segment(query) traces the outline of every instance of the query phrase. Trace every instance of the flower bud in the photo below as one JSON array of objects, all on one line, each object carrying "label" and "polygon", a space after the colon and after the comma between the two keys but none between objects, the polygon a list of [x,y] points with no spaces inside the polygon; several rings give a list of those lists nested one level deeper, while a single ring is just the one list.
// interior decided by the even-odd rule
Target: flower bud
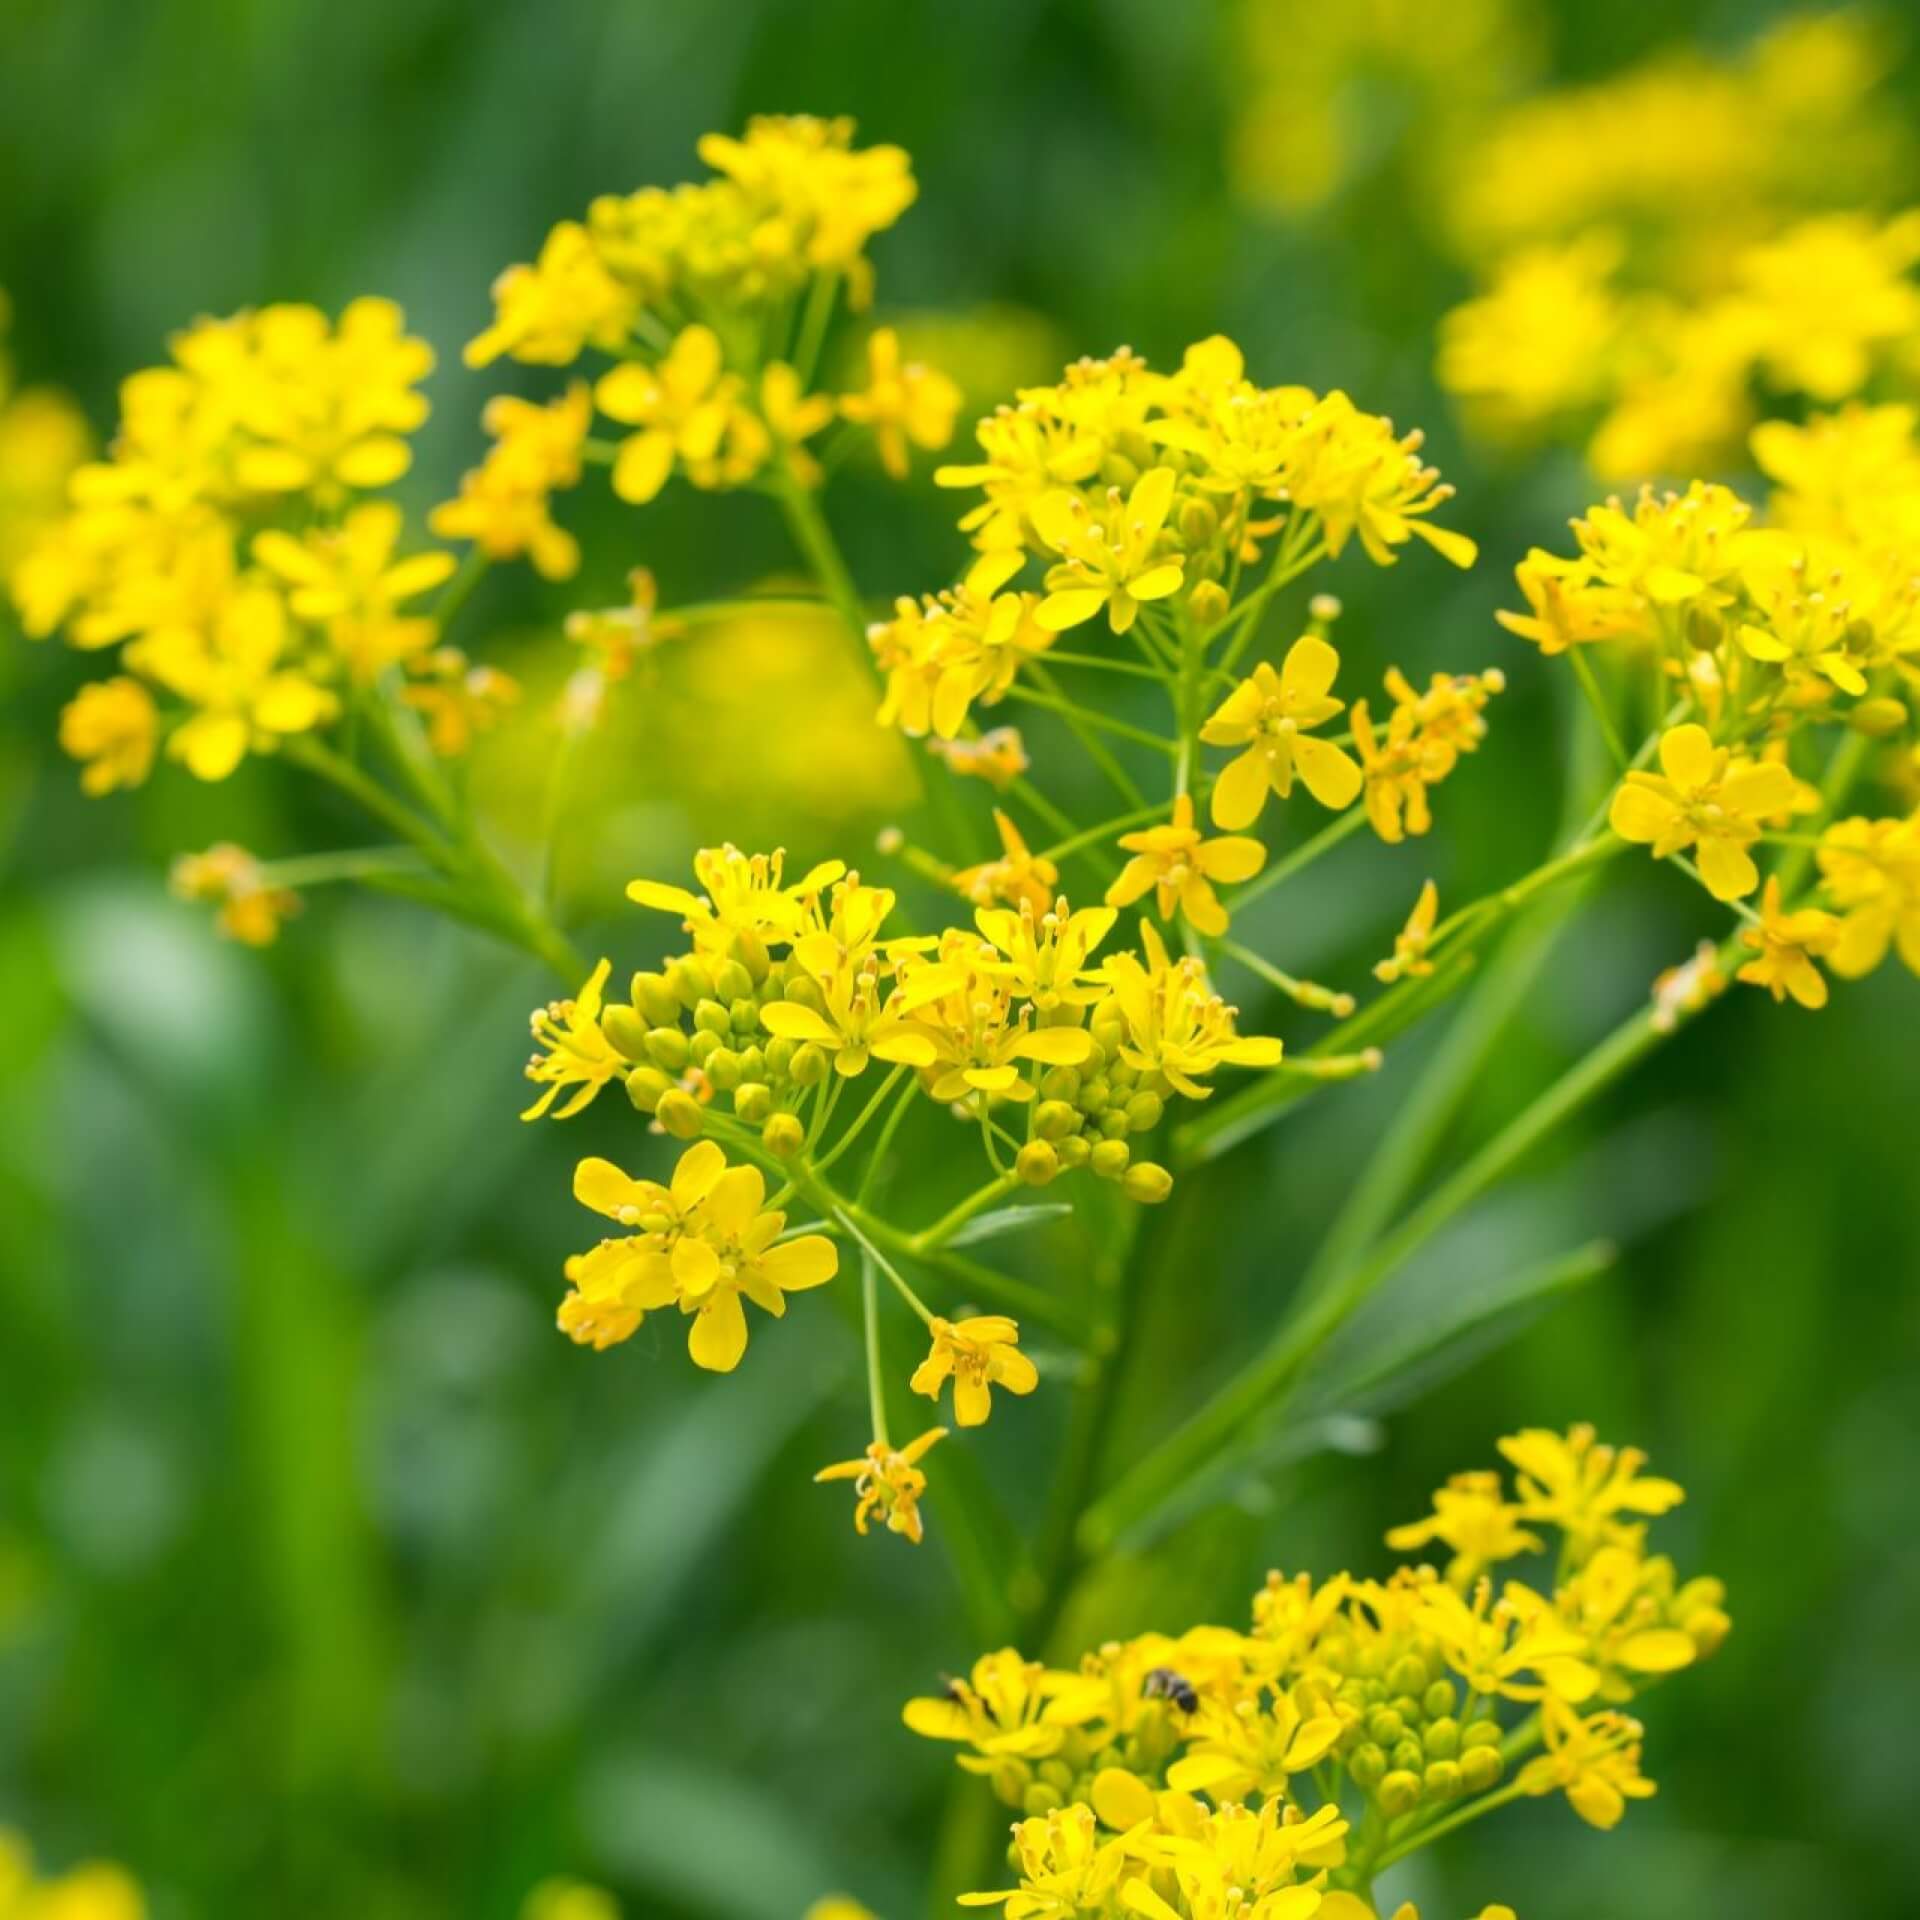
[{"label": "flower bud", "polygon": [[1441,1717],[1428,1722],[1421,1735],[1423,1747],[1431,1760],[1451,1760],[1457,1758],[1461,1745],[1461,1730],[1458,1722],[1450,1717]]},{"label": "flower bud", "polygon": [[787,982],[784,992],[784,998],[796,1004],[804,1006],[815,1012],[824,1012],[824,997],[820,988],[814,980],[803,973],[795,973]]},{"label": "flower bud", "polygon": [[1386,1773],[1386,1756],[1380,1746],[1369,1742],[1356,1747],[1347,1760],[1348,1773],[1363,1790],[1370,1789],[1378,1785]]},{"label": "flower bud", "polygon": [[1181,503],[1175,518],[1181,541],[1190,549],[1204,548],[1217,538],[1220,530],[1219,513],[1205,495],[1189,495]]},{"label": "flower bud", "polygon": [[1054,1066],[1042,1074],[1038,1082],[1038,1093],[1043,1102],[1072,1102],[1077,1098],[1081,1084],[1081,1075],[1074,1067]]},{"label": "flower bud", "polygon": [[1041,1141],[1057,1141],[1076,1131],[1081,1124],[1079,1114],[1063,1099],[1043,1099],[1035,1109],[1033,1116],[1033,1133]]},{"label": "flower bud", "polygon": [[1149,1091],[1134,1093],[1126,1102],[1125,1113],[1130,1130],[1136,1132],[1148,1132],[1158,1125],[1163,1115],[1163,1103],[1159,1095]]},{"label": "flower bud", "polygon": [[1089,1165],[1094,1174],[1102,1178],[1119,1179],[1126,1171],[1130,1158],[1130,1152],[1124,1140],[1102,1140],[1092,1148],[1089,1158]]},{"label": "flower bud", "polygon": [[773,1098],[771,1089],[759,1080],[745,1080],[734,1092],[733,1104],[736,1115],[746,1124],[757,1126],[762,1124],[772,1112]]},{"label": "flower bud", "polygon": [[1043,1817],[1065,1804],[1061,1791],[1056,1787],[1038,1780],[1026,1788],[1020,1803],[1026,1815],[1030,1817]]},{"label": "flower bud", "polygon": [[1226,617],[1230,607],[1229,597],[1224,587],[1212,580],[1202,580],[1192,588],[1188,600],[1189,616],[1202,627],[1213,627]]},{"label": "flower bud", "polygon": [[[1409,1653],[1395,1660],[1384,1677],[1392,1693],[1410,1696],[1416,1696],[1424,1692],[1432,1678],[1425,1664],[1418,1655]],[[1419,1717],[1420,1709],[1416,1698],[1412,1710],[1406,1716],[1410,1719]]]},{"label": "flower bud", "polygon": [[1711,608],[1697,602],[1688,609],[1685,625],[1686,638],[1690,646],[1699,651],[1708,652],[1717,648],[1725,636],[1724,623]]},{"label": "flower bud", "polygon": [[679,1000],[662,974],[644,971],[633,974],[630,989],[631,1001],[652,1026],[677,1024],[682,1010]]},{"label": "flower bud", "polygon": [[692,1011],[702,999],[712,997],[712,972],[698,955],[687,955],[674,960],[667,969],[666,980],[673,994],[688,1011]]},{"label": "flower bud", "polygon": [[739,1050],[743,1081],[762,1081],[767,1077],[768,1067],[762,1048],[757,1044],[750,1044]]},{"label": "flower bud", "polygon": [[1054,1143],[1057,1158],[1063,1171],[1077,1169],[1088,1164],[1091,1152],[1091,1143],[1082,1136],[1076,1134],[1067,1136]]},{"label": "flower bud", "polygon": [[1110,1102],[1112,1090],[1109,1082],[1104,1075],[1096,1074],[1082,1080],[1077,1103],[1084,1112],[1094,1113],[1103,1111]]},{"label": "flower bud", "polygon": [[703,1029],[693,1033],[688,1043],[689,1058],[692,1064],[703,1067],[714,1052],[723,1045],[721,1036],[709,1030]]},{"label": "flower bud", "polygon": [[744,1036],[756,1033],[760,1027],[758,1002],[749,995],[733,999],[728,1004],[730,1028],[735,1035]]},{"label": "flower bud", "polygon": [[655,1110],[656,1119],[667,1132],[681,1139],[694,1139],[702,1133],[704,1126],[704,1112],[699,1102],[677,1087],[662,1095]]},{"label": "flower bud", "polygon": [[828,1056],[820,1046],[808,1041],[799,1046],[792,1057],[789,1067],[790,1076],[796,1085],[807,1088],[818,1085],[825,1081],[830,1065]]},{"label": "flower bud", "polygon": [[1393,1744],[1390,1754],[1391,1763],[1395,1769],[1416,1773],[1423,1771],[1426,1764],[1426,1755],[1418,1739],[1409,1733]]},{"label": "flower bud", "polygon": [[1872,738],[1886,737],[1900,731],[1907,723],[1909,713],[1900,700],[1890,697],[1882,696],[1862,700],[1845,714],[1846,723],[1855,731]]},{"label": "flower bud", "polygon": [[782,1159],[790,1158],[801,1150],[805,1143],[805,1131],[799,1119],[792,1113],[783,1111],[772,1114],[765,1122],[762,1129],[762,1142],[769,1152]]},{"label": "flower bud", "polygon": [[1409,1770],[1397,1769],[1387,1773],[1379,1782],[1376,1795],[1379,1804],[1388,1817],[1397,1817],[1411,1811],[1419,1802],[1421,1795],[1421,1778]]},{"label": "flower bud", "polygon": [[705,1071],[712,1087],[719,1092],[731,1092],[739,1086],[743,1077],[739,1054],[722,1044],[712,1052],[705,1063]]},{"label": "flower bud", "polygon": [[694,1024],[697,1029],[724,1037],[732,1031],[731,1017],[727,1008],[719,1002],[710,998],[702,998],[694,1008]]},{"label": "flower bud", "polygon": [[628,1095],[635,1108],[644,1113],[653,1114],[661,1098],[672,1089],[673,1083],[668,1075],[655,1067],[641,1066],[626,1076],[625,1084]]},{"label": "flower bud", "polygon": [[1464,1788],[1471,1793],[1484,1792],[1498,1782],[1503,1770],[1503,1759],[1498,1745],[1464,1747],[1458,1762]]},{"label": "flower bud", "polygon": [[1014,1165],[1016,1174],[1026,1184],[1037,1187],[1047,1185],[1060,1172],[1060,1158],[1054,1147],[1045,1139],[1034,1139],[1025,1144],[1016,1155]]},{"label": "flower bud", "polygon": [[767,1073],[773,1079],[784,1079],[790,1074],[793,1055],[798,1049],[798,1043],[788,1038],[775,1036],[765,1041],[764,1050]]},{"label": "flower bud", "polygon": [[1172,1174],[1164,1167],[1149,1160],[1130,1164],[1124,1174],[1122,1184],[1127,1195],[1138,1203],[1152,1205],[1164,1202],[1171,1193],[1174,1184]]},{"label": "flower bud", "polygon": [[1098,1132],[1106,1139],[1124,1139],[1129,1130],[1124,1108],[1113,1105],[1100,1114],[1097,1125]]},{"label": "flower bud", "polygon": [[1424,1786],[1427,1793],[1435,1798],[1446,1799],[1457,1797],[1464,1785],[1462,1773],[1457,1763],[1449,1759],[1439,1759],[1430,1763],[1424,1771]]},{"label": "flower bud", "polygon": [[689,1056],[689,1043],[687,1035],[676,1025],[662,1025],[646,1033],[644,1042],[646,1055],[651,1062],[669,1073],[677,1073],[685,1069]]},{"label": "flower bud", "polygon": [[757,933],[742,930],[734,934],[734,954],[737,961],[747,972],[755,983],[763,981],[769,972],[771,961],[767,948]]},{"label": "flower bud", "polygon": [[1366,1728],[1369,1739],[1385,1748],[1391,1748],[1404,1737],[1407,1731],[1406,1722],[1398,1712],[1388,1707],[1378,1707],[1367,1717]]},{"label": "flower bud", "polygon": [[728,1004],[741,999],[752,999],[754,994],[754,979],[748,969],[735,958],[723,962],[715,969],[714,980],[715,997]]},{"label": "flower bud", "polygon": [[625,1058],[637,1064],[647,1060],[646,1043],[648,1023],[637,1008],[615,1002],[603,1009],[600,1022],[602,1030],[610,1045]]}]

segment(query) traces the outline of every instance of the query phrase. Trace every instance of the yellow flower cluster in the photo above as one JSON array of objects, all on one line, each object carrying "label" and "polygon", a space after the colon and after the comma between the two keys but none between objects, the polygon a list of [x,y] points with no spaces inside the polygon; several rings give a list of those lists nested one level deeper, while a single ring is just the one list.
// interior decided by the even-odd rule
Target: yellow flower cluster
[{"label": "yellow flower cluster", "polygon": [[[1911,757],[1920,627],[1920,441],[1911,407],[1852,407],[1799,425],[1769,421],[1752,436],[1756,460],[1778,482],[1764,518],[1728,487],[1695,481],[1682,492],[1644,491],[1632,507],[1613,499],[1572,523],[1578,551],[1568,557],[1535,550],[1516,570],[1528,610],[1498,617],[1547,653],[1613,660],[1627,682],[1650,670],[1672,706],[1657,739],[1657,763],[1627,771],[1609,812],[1613,832],[1663,858],[1687,856],[1715,899],[1742,904],[1763,887],[1755,850],[1762,842],[1811,847],[1819,883],[1805,897],[1788,900],[1776,874],[1768,879],[1757,910],[1742,906],[1740,979],[1812,1008],[1828,999],[1821,964],[1849,979],[1873,970],[1893,948],[1920,971],[1920,883],[1912,818],[1859,816],[1828,823],[1814,839],[1793,833],[1796,816],[1820,809],[1820,793],[1792,767],[1803,740],[1834,725]],[[1720,955],[1711,952],[1656,983],[1656,1021],[1699,1004],[1726,983]]]},{"label": "yellow flower cluster", "polygon": [[1800,222],[1734,253],[1718,283],[1701,298],[1623,284],[1624,245],[1606,230],[1522,249],[1500,263],[1486,292],[1447,315],[1442,327],[1438,374],[1483,431],[1516,441],[1569,430],[1585,437],[1588,463],[1605,480],[1725,464],[1755,420],[1757,395],[1802,396],[1824,404],[1853,396],[1883,373],[1909,388],[1920,375],[1920,287],[1911,276],[1920,259],[1920,212],[1882,220],[1839,212]]},{"label": "yellow flower cluster", "polygon": [[287,305],[194,324],[171,341],[171,364],[135,374],[122,385],[120,426],[105,459],[81,466],[70,476],[67,512],[39,533],[9,582],[27,632],[38,637],[60,629],[81,650],[119,649],[120,673],[86,687],[62,716],[62,744],[84,763],[83,785],[96,794],[144,780],[159,743],[203,780],[226,778],[249,752],[266,752],[338,719],[348,698],[391,670],[419,671],[432,652],[439,628],[414,605],[454,571],[450,554],[406,553],[400,508],[362,495],[399,480],[412,461],[407,437],[427,416],[418,384],[432,368],[431,350],[406,334],[400,310],[385,300],[358,299],[333,323],[315,308]]},{"label": "yellow flower cluster", "polygon": [[5,343],[11,312],[5,291],[0,288],[0,589],[4,589],[17,562],[33,546],[45,525],[61,516],[70,475],[91,456],[93,442],[83,415],[68,395],[47,387],[17,387]]},{"label": "yellow flower cluster", "polygon": [[1609,224],[1634,233],[1669,280],[1695,285],[1729,249],[1792,215],[1874,198],[1897,176],[1914,143],[1895,100],[1880,91],[1897,52],[1883,22],[1865,8],[1791,14],[1736,54],[1716,58],[1690,46],[1661,53],[1598,82],[1532,96],[1491,117],[1460,162],[1448,204],[1456,241],[1469,256],[1481,257]]},{"label": "yellow flower cluster", "polygon": [[22,1836],[0,1827],[0,1920],[144,1920],[148,1909],[139,1887],[121,1867],[102,1863],[83,1864],[57,1876],[38,1875],[31,1851]]},{"label": "yellow flower cluster", "polygon": [[[739,138],[710,133],[698,149],[715,176],[703,182],[600,197],[581,220],[553,227],[535,263],[510,267],[495,284],[495,320],[465,350],[469,365],[482,366],[504,356],[539,366],[571,366],[590,348],[618,361],[590,390],[576,385],[559,404],[583,434],[593,406],[627,430],[612,458],[614,491],[634,504],[652,500],[676,472],[700,489],[815,487],[823,470],[805,445],[838,418],[871,435],[889,473],[906,475],[909,444],[935,450],[950,437],[961,394],[945,375],[904,357],[893,329],[872,332],[867,386],[839,397],[810,390],[835,297],[842,288],[855,308],[866,306],[873,280],[866,244],[909,208],[917,192],[906,153],[894,146],[855,149],[850,120],[762,116]],[[443,514],[438,530],[467,532],[497,552],[528,551],[553,578],[572,572],[572,555],[529,512],[502,446]]]},{"label": "yellow flower cluster", "polygon": [[1500,1442],[1514,1482],[1491,1470],[1459,1475],[1436,1495],[1432,1515],[1388,1535],[1399,1550],[1445,1549],[1446,1566],[1406,1565],[1385,1580],[1269,1575],[1246,1630],[1211,1625],[1104,1644],[1073,1670],[1051,1669],[1004,1648],[903,1711],[911,1731],[956,1746],[959,1764],[1022,1816],[1013,1829],[1018,1888],[968,1897],[1022,1916],[1259,1916],[1358,1920],[1374,1875],[1451,1826],[1478,1802],[1561,1794],[1590,1825],[1609,1829],[1654,1786],[1640,1771],[1641,1728],[1626,1710],[1647,1686],[1714,1653],[1730,1627],[1718,1581],[1678,1578],[1670,1559],[1647,1552],[1647,1523],[1683,1498],[1674,1482],[1648,1475],[1640,1452],[1601,1445],[1587,1427],[1563,1434],[1530,1429]]}]

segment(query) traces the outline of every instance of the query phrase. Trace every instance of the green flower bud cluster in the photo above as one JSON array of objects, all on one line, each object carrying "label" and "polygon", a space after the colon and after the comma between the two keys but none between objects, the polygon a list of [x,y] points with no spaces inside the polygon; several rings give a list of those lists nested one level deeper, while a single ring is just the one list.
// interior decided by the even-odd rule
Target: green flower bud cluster
[{"label": "green flower bud cluster", "polygon": [[769,1035],[761,1024],[761,1007],[786,993],[788,968],[754,942],[727,959],[693,952],[668,961],[660,971],[641,971],[631,978],[631,1004],[611,1004],[602,1012],[601,1027],[608,1041],[631,1065],[624,1082],[633,1105],[679,1138],[695,1138],[704,1128],[702,1095],[728,1100],[740,1121],[760,1129],[770,1150],[785,1155],[797,1150],[805,1135],[792,1109],[803,1091],[823,1081],[831,1066],[822,1048]]},{"label": "green flower bud cluster", "polygon": [[1004,1762],[989,1776],[997,1797],[1025,1816],[1042,1815],[1063,1806],[1093,1801],[1095,1778],[1108,1769],[1120,1769],[1150,1783],[1158,1780],[1181,1746],[1181,1730],[1169,1708],[1158,1700],[1146,1701],[1129,1732],[1097,1745],[1078,1729],[1068,1730],[1058,1751],[1041,1762]]},{"label": "green flower bud cluster", "polygon": [[1459,1686],[1448,1674],[1437,1644],[1425,1635],[1384,1647],[1376,1643],[1355,1645],[1336,1635],[1323,1641],[1315,1653],[1346,1676],[1333,1694],[1337,1709],[1348,1724],[1340,1748],[1349,1776],[1393,1819],[1424,1805],[1437,1805],[1487,1791],[1500,1781],[1504,1766],[1501,1726],[1489,1716],[1462,1720]]},{"label": "green flower bud cluster", "polygon": [[[1081,1066],[1049,1068],[1037,1082],[1038,1098],[1030,1113],[1031,1141],[1016,1169],[1033,1184],[1044,1184],[1055,1172],[1087,1167],[1099,1177],[1119,1181],[1134,1200],[1153,1205],[1171,1193],[1172,1175],[1155,1162],[1135,1159],[1129,1137],[1150,1133],[1160,1123],[1171,1088],[1159,1073],[1142,1073],[1120,1057],[1121,1026],[1117,1020],[1096,1020],[1092,1030],[1093,1050]],[[1030,1164],[1048,1169],[1038,1176],[1028,1169]]]}]

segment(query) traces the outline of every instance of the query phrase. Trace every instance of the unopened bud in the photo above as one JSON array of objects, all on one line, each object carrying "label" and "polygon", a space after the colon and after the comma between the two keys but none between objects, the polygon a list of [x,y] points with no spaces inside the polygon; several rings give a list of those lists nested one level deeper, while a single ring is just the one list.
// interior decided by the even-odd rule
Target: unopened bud
[{"label": "unopened bud", "polygon": [[653,1114],[661,1098],[673,1088],[673,1082],[668,1075],[655,1067],[641,1066],[626,1076],[625,1084],[628,1095],[635,1108],[644,1113]]},{"label": "unopened bud", "polygon": [[1397,1817],[1410,1811],[1420,1802],[1421,1778],[1409,1770],[1397,1769],[1386,1774],[1379,1782],[1376,1796],[1383,1812],[1390,1817]]},{"label": "unopened bud", "polygon": [[1063,1170],[1079,1169],[1087,1164],[1091,1154],[1091,1144],[1082,1135],[1068,1135],[1054,1144],[1059,1164]]},{"label": "unopened bud", "polygon": [[645,1017],[649,1025],[657,1026],[677,1023],[682,1013],[681,1003],[662,974],[649,972],[635,972],[631,982],[631,998],[634,1005]]},{"label": "unopened bud", "polygon": [[670,1073],[677,1073],[685,1069],[689,1056],[689,1037],[676,1025],[663,1025],[651,1029],[644,1037],[646,1056],[654,1064]]},{"label": "unopened bud", "polygon": [[1128,1165],[1122,1180],[1123,1190],[1136,1202],[1151,1205],[1165,1201],[1171,1193],[1174,1184],[1172,1175],[1166,1168],[1154,1162],[1143,1161]]},{"label": "unopened bud", "polygon": [[1080,1115],[1063,1099],[1045,1099],[1033,1111],[1033,1132],[1040,1141],[1057,1141],[1076,1131],[1080,1123]]},{"label": "unopened bud", "polygon": [[683,1091],[675,1088],[662,1095],[655,1110],[655,1117],[667,1132],[680,1139],[694,1139],[704,1130],[704,1111],[699,1102]]},{"label": "unopened bud", "polygon": [[687,955],[673,961],[667,969],[666,981],[678,1001],[689,1011],[695,1009],[703,998],[711,998],[713,987],[711,970],[698,955]]},{"label": "unopened bud", "polygon": [[735,1114],[747,1125],[761,1125],[772,1112],[773,1098],[771,1089],[762,1082],[755,1080],[746,1080],[734,1092],[733,1102]]},{"label": "unopened bud", "polygon": [[1188,598],[1189,616],[1202,627],[1214,627],[1227,616],[1231,603],[1225,588],[1216,581],[1203,580],[1194,586]]},{"label": "unopened bud", "polygon": [[1025,1144],[1016,1155],[1014,1164],[1017,1175],[1026,1184],[1037,1187],[1047,1185],[1060,1172],[1060,1158],[1053,1145],[1043,1139],[1035,1139]]},{"label": "unopened bud", "polygon": [[704,1067],[707,1061],[723,1044],[721,1035],[703,1028],[692,1035],[688,1043],[688,1054],[692,1064]]},{"label": "unopened bud", "polygon": [[749,970],[737,959],[730,959],[721,963],[715,970],[714,982],[715,996],[723,1002],[732,1003],[743,999],[752,1000],[755,981]]},{"label": "unopened bud", "polygon": [[727,1008],[717,1000],[703,997],[694,1007],[694,1024],[697,1029],[725,1037],[731,1030],[731,1019]]},{"label": "unopened bud", "polygon": [[1126,1102],[1125,1112],[1129,1128],[1137,1133],[1150,1131],[1159,1124],[1163,1113],[1163,1102],[1157,1094],[1143,1090],[1132,1095]]},{"label": "unopened bud", "polygon": [[763,1125],[761,1139],[767,1150],[779,1158],[786,1159],[798,1153],[805,1144],[805,1131],[797,1117],[791,1113],[782,1111],[772,1114]]},{"label": "unopened bud", "polygon": [[1864,699],[1846,713],[1846,722],[1854,731],[1872,738],[1886,737],[1900,731],[1907,723],[1908,711],[1900,700],[1887,696]]},{"label": "unopened bud", "polygon": [[1118,1180],[1126,1171],[1130,1160],[1130,1150],[1124,1140],[1103,1139],[1091,1149],[1088,1165],[1098,1177]]},{"label": "unopened bud", "polygon": [[808,1041],[797,1048],[789,1064],[789,1075],[797,1086],[806,1087],[819,1085],[825,1080],[830,1066],[828,1056],[820,1046]]},{"label": "unopened bud", "polygon": [[705,1063],[705,1071],[712,1087],[719,1092],[731,1092],[738,1086],[743,1078],[739,1054],[723,1044],[711,1053]]},{"label": "unopened bud", "polygon": [[601,1028],[610,1045],[627,1060],[640,1064],[649,1058],[646,1045],[649,1023],[635,1007],[618,1003],[604,1007],[601,1017]]}]

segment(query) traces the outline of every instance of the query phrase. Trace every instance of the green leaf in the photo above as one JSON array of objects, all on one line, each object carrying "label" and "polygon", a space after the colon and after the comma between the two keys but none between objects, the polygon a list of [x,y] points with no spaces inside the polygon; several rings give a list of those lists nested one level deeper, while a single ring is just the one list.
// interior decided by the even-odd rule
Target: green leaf
[{"label": "green leaf", "polygon": [[950,1236],[944,1244],[950,1250],[978,1244],[1070,1215],[1074,1210],[1070,1203],[1034,1203],[1015,1205],[982,1213],[966,1223]]}]

